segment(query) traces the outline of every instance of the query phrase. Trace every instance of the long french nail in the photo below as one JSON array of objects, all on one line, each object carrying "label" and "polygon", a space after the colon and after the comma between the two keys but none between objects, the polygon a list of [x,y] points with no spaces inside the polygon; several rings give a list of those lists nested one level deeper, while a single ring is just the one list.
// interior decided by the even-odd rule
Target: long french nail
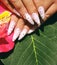
[{"label": "long french nail", "polygon": [[15,9],[13,10],[16,15],[21,16],[19,12],[15,11],[17,10]]},{"label": "long french nail", "polygon": [[25,13],[25,19],[30,23],[33,25],[34,25],[34,22],[31,17],[28,13]]},{"label": "long french nail", "polygon": [[27,29],[23,29],[23,30],[20,35],[18,39],[19,40],[21,40],[27,33]]},{"label": "long french nail", "polygon": [[38,24],[39,27],[41,23],[40,24],[40,20],[39,17],[37,13],[33,13],[32,16],[33,20]]},{"label": "long french nail", "polygon": [[35,31],[32,29],[28,31],[28,34],[30,34]]},{"label": "long french nail", "polygon": [[21,31],[18,27],[14,32],[13,38],[12,41],[15,41],[18,37],[20,34]]},{"label": "long french nail", "polygon": [[45,11],[43,6],[40,6],[38,9],[38,11],[42,19],[46,18],[45,17]]},{"label": "long french nail", "polygon": [[11,21],[8,29],[8,35],[10,35],[14,28],[16,23],[13,21]]}]

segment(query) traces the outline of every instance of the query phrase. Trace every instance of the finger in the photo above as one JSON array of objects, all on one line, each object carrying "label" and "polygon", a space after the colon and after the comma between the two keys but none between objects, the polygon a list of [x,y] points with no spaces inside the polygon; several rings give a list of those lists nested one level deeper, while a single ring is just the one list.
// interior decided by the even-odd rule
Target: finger
[{"label": "finger", "polygon": [[46,18],[45,17],[45,11],[50,7],[53,2],[53,0],[47,0],[49,1],[43,0],[33,0],[34,3],[42,19]]},{"label": "finger", "polygon": [[21,32],[24,26],[24,20],[20,18],[18,21],[14,31],[13,39],[11,40],[15,41],[17,39]]},{"label": "finger", "polygon": [[31,28],[29,30],[27,34],[30,34],[34,32],[35,30],[35,28],[36,30],[38,26],[34,25],[36,26],[34,26]]},{"label": "finger", "polygon": [[23,39],[23,38],[27,33],[29,31],[29,27],[26,25],[25,25],[18,39],[19,40]]},{"label": "finger", "polygon": [[21,15],[11,6],[11,5],[8,0],[1,0],[2,3],[12,12],[19,16]]},{"label": "finger", "polygon": [[8,35],[10,35],[14,28],[18,20],[18,19],[14,14],[13,16],[12,14],[11,19],[8,30]]},{"label": "finger", "polygon": [[26,25],[24,25],[23,29],[18,39],[19,40],[23,39],[26,34],[30,34],[35,31],[35,30],[38,26],[37,25],[33,26],[26,23]]},{"label": "finger", "polygon": [[34,29],[30,29],[27,34],[30,34],[34,32],[36,30]]},{"label": "finger", "polygon": [[31,26],[28,24],[26,24],[23,29],[18,39],[19,40],[23,39],[23,38],[26,34],[30,34],[35,31],[35,30],[38,26],[37,25],[33,26]]},{"label": "finger", "polygon": [[49,1],[43,0],[33,0],[34,3],[37,8],[37,9],[41,6],[43,6],[45,10],[45,11],[51,6],[54,1],[55,0],[47,0]]},{"label": "finger", "polygon": [[34,23],[31,17],[28,13],[26,9],[21,0],[9,0],[15,7],[18,12],[22,15],[24,19],[26,19],[29,23],[34,24]]},{"label": "finger", "polygon": [[40,20],[38,14],[38,13],[34,4],[32,0],[22,0],[22,1],[24,4],[26,8],[32,17],[32,18],[38,25],[39,27],[40,25]]},{"label": "finger", "polygon": [[56,8],[57,10],[56,4],[55,4],[51,5],[51,6],[47,11],[45,14],[45,17],[44,22],[46,20],[55,13],[56,13]]}]

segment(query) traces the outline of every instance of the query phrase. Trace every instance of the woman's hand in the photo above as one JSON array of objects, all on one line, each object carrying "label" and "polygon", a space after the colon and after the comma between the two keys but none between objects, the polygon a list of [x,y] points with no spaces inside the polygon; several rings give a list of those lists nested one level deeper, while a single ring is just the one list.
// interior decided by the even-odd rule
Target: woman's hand
[{"label": "woman's hand", "polygon": [[[29,34],[33,32],[37,26],[35,26],[37,25],[33,26],[25,21],[24,19],[20,18],[13,14],[11,17],[11,20],[9,25],[8,34],[9,36],[12,32],[13,31],[14,31],[13,39],[11,40],[15,41],[18,37],[18,40],[20,40],[27,34]],[[13,30],[13,29],[14,29],[15,30]]]},{"label": "woman's hand", "polygon": [[[38,24],[39,27],[41,23],[40,23],[39,14],[40,14],[41,17],[43,20],[46,20],[53,14],[57,11],[57,0],[9,0],[9,2],[8,2],[8,0],[5,0],[5,1],[1,0],[11,11],[15,11],[11,6],[9,3],[10,2],[16,9],[21,14],[21,16],[23,16],[24,19],[28,20],[31,24],[34,24],[33,22],[35,21]],[[38,13],[40,13],[38,14]],[[35,20],[33,21],[33,20]],[[18,14],[18,13],[17,13]]]},{"label": "woman's hand", "polygon": [[[23,4],[25,4],[23,5],[29,14],[31,15],[29,17],[31,17],[32,20],[34,20],[38,24],[38,26],[41,26],[39,25],[40,24],[40,19],[39,20],[38,13],[40,14],[41,18],[45,21],[46,20],[53,14],[57,11],[57,1],[56,0],[48,0],[47,2],[46,0],[33,0],[33,5],[30,4],[25,1],[25,0],[22,0],[25,1],[25,2],[23,2],[20,0]],[[30,30],[30,27],[31,25],[29,26],[25,24],[25,28],[28,30],[27,33],[22,32],[22,34],[21,33],[20,34],[18,33],[18,35],[16,35],[15,30],[17,29],[15,28],[15,30],[14,30],[14,36],[13,36],[13,40],[15,40],[18,36],[20,40],[20,37],[21,37],[21,40],[24,35],[26,35],[28,32],[30,30],[30,33],[31,31],[34,31],[35,28],[37,28],[37,26],[35,27],[33,26],[31,27],[32,28],[32,30]],[[13,27],[11,27],[12,26],[12,23],[10,23],[11,25],[9,26],[9,30],[8,31],[11,29],[11,31],[13,30],[14,27],[15,27],[15,25],[17,26],[19,26],[20,24],[18,25],[17,21],[16,24],[13,25]],[[16,9],[19,13],[21,12],[21,15],[22,15],[22,11],[21,10],[23,10],[21,6],[21,8],[20,11],[17,9],[19,7],[18,5]],[[17,0],[14,0],[16,3],[18,2],[16,2]],[[24,11],[24,14],[27,13]],[[37,17],[35,13],[37,13]],[[13,3],[13,0],[11,0],[12,2]],[[10,34],[11,32],[7,33]],[[4,2],[8,0],[5,0]],[[14,5],[14,4],[13,5],[16,7],[15,5],[17,4]],[[32,8],[29,8],[31,6]],[[14,18],[13,21],[15,18],[13,17],[12,18]],[[30,0],[28,0],[30,2]],[[37,11],[39,12],[37,13]],[[23,35],[23,33],[25,34]],[[36,8],[34,9],[34,8]],[[19,1],[19,0],[18,0]],[[32,0],[31,0],[32,1]],[[25,2],[26,2],[26,3]],[[26,3],[27,3],[27,4]],[[24,5],[25,5],[25,6]],[[29,9],[28,9],[29,8]],[[33,14],[33,15],[32,15]],[[28,17],[28,16],[27,16]],[[23,19],[22,19],[23,20]],[[30,20],[30,19],[29,19]],[[24,22],[24,21],[23,21]],[[16,25],[17,24],[17,25]],[[21,26],[22,27],[22,26]],[[26,27],[27,27],[27,28]],[[11,28],[12,28],[12,29]],[[28,29],[27,28],[28,28]],[[22,29],[23,30],[23,29]],[[15,37],[16,36],[16,37]]]}]

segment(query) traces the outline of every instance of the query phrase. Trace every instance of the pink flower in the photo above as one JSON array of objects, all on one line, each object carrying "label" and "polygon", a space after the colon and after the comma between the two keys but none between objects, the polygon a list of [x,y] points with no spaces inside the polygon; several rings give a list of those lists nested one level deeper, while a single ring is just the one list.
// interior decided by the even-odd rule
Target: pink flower
[{"label": "pink flower", "polygon": [[[3,24],[0,24],[0,53],[4,52],[8,52],[14,48],[14,42],[12,40],[13,33],[9,36],[7,35],[7,31],[9,23],[10,22],[4,23],[3,21]],[[4,6],[3,7],[0,3],[0,15],[5,11]],[[1,19],[0,18],[0,20],[1,20]]]}]

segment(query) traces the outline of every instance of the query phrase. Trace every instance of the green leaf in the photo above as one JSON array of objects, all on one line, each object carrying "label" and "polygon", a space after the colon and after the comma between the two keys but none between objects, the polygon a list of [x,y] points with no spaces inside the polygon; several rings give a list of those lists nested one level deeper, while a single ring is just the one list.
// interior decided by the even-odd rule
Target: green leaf
[{"label": "green leaf", "polygon": [[34,33],[31,35],[26,36],[22,41],[20,41],[16,42],[16,44],[14,50],[9,53],[7,53],[3,55],[2,54],[1,60],[4,65],[57,65],[57,21],[56,23],[57,19],[56,21],[57,17],[56,19],[57,15],[54,15],[53,17],[48,20],[45,24],[41,26],[40,30],[38,30]]}]

